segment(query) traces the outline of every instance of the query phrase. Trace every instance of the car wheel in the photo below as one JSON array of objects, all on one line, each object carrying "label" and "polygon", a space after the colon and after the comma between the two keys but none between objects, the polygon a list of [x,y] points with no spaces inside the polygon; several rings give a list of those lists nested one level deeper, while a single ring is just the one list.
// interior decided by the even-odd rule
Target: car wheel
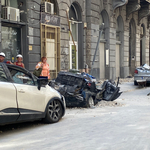
[{"label": "car wheel", "polygon": [[137,81],[134,81],[134,85],[137,86],[138,85]]},{"label": "car wheel", "polygon": [[60,102],[58,101],[60,100],[54,100],[49,103],[46,111],[46,115],[44,121],[47,123],[55,123],[59,121],[61,119],[63,112],[62,106]]},{"label": "car wheel", "polygon": [[89,108],[94,108],[94,101],[92,97],[93,96],[90,96],[87,101],[87,103],[86,107]]}]

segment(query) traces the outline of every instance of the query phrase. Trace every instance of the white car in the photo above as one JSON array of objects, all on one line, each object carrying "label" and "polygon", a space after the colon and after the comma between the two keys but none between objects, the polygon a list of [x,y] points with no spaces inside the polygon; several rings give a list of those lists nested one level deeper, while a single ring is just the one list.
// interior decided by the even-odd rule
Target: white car
[{"label": "white car", "polygon": [[17,66],[0,63],[0,97],[1,95],[0,102],[0,125],[3,125],[13,123],[29,121],[37,120],[42,119],[47,123],[55,123],[57,122],[64,116],[65,112],[65,99],[55,90],[49,86],[47,85],[49,80],[45,79],[38,79],[32,74],[27,70]]}]

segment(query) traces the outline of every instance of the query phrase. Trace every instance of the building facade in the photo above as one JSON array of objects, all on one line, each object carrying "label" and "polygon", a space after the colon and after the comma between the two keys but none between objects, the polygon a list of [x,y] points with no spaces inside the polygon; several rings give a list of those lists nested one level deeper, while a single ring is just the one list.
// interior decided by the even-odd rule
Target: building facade
[{"label": "building facade", "polygon": [[[13,61],[15,61],[15,56],[19,53],[23,54],[26,68],[33,72],[36,63],[40,60],[41,56],[46,56],[50,67],[51,77],[55,78],[60,70],[78,69],[78,70],[83,71],[87,63],[90,72],[92,68],[92,74],[98,79],[114,79],[118,77],[124,78],[130,75],[133,75],[135,68],[145,63],[149,64],[150,59],[149,50],[149,28],[150,16],[149,0],[123,0],[125,1],[117,0],[12,0],[1,0],[1,15],[0,30],[1,34],[0,43],[1,50],[6,54],[6,59]],[[92,62],[94,57],[101,26],[104,22],[104,28],[101,36],[100,43],[98,43],[98,49],[93,67]],[[49,5],[50,2],[52,6]]]},{"label": "building facade", "polygon": [[99,53],[97,53],[97,58],[95,64],[95,74],[102,79],[105,78],[111,79],[115,79],[116,77],[120,77],[124,78],[130,75],[133,75],[135,68],[145,63],[149,64],[149,6],[149,2],[147,1],[134,0],[124,1],[115,0],[111,1],[107,0],[108,1],[92,1],[88,1],[87,5],[89,8],[87,11],[87,21],[89,25],[87,29],[86,45],[87,45],[87,59],[86,58],[87,64],[91,59],[94,54],[94,50],[95,50],[98,33],[96,30],[99,30],[99,26],[104,22],[104,30],[103,35],[100,42],[99,49]]}]

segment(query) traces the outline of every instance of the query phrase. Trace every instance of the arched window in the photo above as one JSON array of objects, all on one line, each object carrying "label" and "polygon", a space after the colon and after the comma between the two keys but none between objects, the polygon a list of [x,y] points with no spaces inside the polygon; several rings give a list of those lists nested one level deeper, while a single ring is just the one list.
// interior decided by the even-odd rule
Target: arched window
[{"label": "arched window", "polygon": [[101,13],[102,19],[100,20],[102,20],[101,24],[103,21],[104,25],[104,29],[103,33],[104,35],[104,39],[109,39],[109,24],[110,26],[109,22],[109,18],[108,14],[106,10],[103,10]]},{"label": "arched window", "polygon": [[[84,67],[84,61],[83,56],[84,58],[83,47],[83,35],[82,12],[80,5],[76,2],[75,2],[71,4],[69,11],[69,19],[71,31],[72,36],[70,36],[70,69],[83,69]],[[73,39],[72,37],[73,35]]]},{"label": "arched window", "polygon": [[[104,20],[101,14],[100,13],[99,22],[100,27],[102,24],[103,22],[104,24]],[[105,34],[103,30],[101,37],[101,39],[105,39]]]},{"label": "arched window", "polygon": [[122,39],[124,28],[123,20],[121,16],[120,15],[117,19],[116,26],[116,40],[118,41],[122,41]]}]

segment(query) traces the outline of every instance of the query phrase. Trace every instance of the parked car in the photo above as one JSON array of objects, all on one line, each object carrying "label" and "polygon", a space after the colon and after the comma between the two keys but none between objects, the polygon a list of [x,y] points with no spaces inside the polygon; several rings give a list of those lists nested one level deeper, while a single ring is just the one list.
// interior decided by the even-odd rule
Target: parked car
[{"label": "parked car", "polygon": [[49,80],[45,79],[39,79],[37,78],[27,70],[17,66],[0,63],[0,96],[1,94],[0,103],[0,125],[4,125],[6,124],[37,120],[42,119],[47,123],[55,123],[57,122],[64,116],[65,112],[65,99],[55,90],[49,86],[47,85]]},{"label": "parked car", "polygon": [[142,65],[142,66],[135,69],[134,76],[134,85],[138,85],[138,82],[145,82],[150,83],[150,67],[146,64]]},{"label": "parked car", "polygon": [[100,88],[97,88],[95,82],[94,83],[95,79],[93,76],[84,73],[80,74],[75,74],[68,72],[60,72],[57,77],[56,80],[50,82],[49,85],[61,93],[65,98],[67,107],[84,107],[89,108],[87,107],[92,107],[97,104],[100,100],[112,101],[118,98],[121,94],[120,89],[114,82],[110,81],[105,81]]}]

